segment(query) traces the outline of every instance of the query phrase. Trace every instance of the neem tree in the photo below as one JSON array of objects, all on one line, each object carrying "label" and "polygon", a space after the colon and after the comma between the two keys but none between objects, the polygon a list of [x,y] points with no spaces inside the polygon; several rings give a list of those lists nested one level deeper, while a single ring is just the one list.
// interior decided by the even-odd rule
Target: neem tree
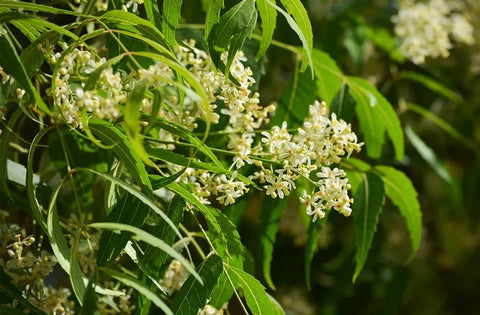
[{"label": "neem tree", "polygon": [[[268,287],[275,288],[270,272],[279,219],[292,196],[309,231],[305,255],[306,284],[310,285],[310,270],[320,231],[329,215],[353,216],[357,236],[354,281],[364,267],[385,197],[390,198],[406,219],[414,255],[420,243],[421,216],[415,190],[405,174],[389,166],[367,164],[381,157],[387,137],[397,161],[404,156],[403,129],[391,104],[365,79],[345,75],[327,54],[314,48],[312,30],[307,13],[300,0],[242,0],[225,10],[222,0],[204,0],[199,15],[206,23],[199,25],[180,24],[181,1],[165,0],[160,7],[155,0],[84,1],[51,6],[21,1],[0,1],[0,60],[2,83],[0,90],[1,125],[0,170],[2,213],[4,231],[1,291],[4,295],[2,311],[11,307],[36,313],[119,312],[147,314],[157,308],[168,314],[217,314],[228,308],[228,301],[237,298],[245,313],[262,314],[284,313],[281,307],[267,292],[251,268],[251,255],[243,245],[237,227],[246,208],[257,207],[250,201],[263,199],[259,224],[261,271]],[[292,84],[288,85],[279,104],[263,104],[257,91],[262,67],[269,68],[264,55],[268,49],[288,49],[297,60]],[[303,47],[296,47],[273,41],[278,12],[298,36]],[[71,287],[52,286],[45,280],[57,263],[54,275],[67,274]],[[358,123],[361,142],[351,127],[351,122]]]}]

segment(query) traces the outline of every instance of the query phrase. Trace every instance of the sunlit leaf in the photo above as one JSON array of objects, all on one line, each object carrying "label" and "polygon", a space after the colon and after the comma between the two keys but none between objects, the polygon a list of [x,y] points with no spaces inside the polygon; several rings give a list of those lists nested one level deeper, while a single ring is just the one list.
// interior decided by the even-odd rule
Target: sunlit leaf
[{"label": "sunlit leaf", "polygon": [[[301,1],[299,0],[280,0],[287,10],[288,14],[277,6],[273,5],[273,3],[268,0],[269,4],[274,6],[286,19],[291,28],[296,32],[300,39],[302,43],[304,49],[304,53],[302,57],[302,63],[301,72],[305,71],[308,66],[310,66],[312,73],[313,78],[313,62],[312,58],[313,42],[313,33],[312,28],[308,14]],[[291,15],[293,19],[289,16]]]},{"label": "sunlit leaf", "polygon": [[183,0],[163,0],[163,14],[162,29],[166,39],[171,45],[176,45],[175,32],[176,27],[179,25],[179,20],[181,12],[181,8]]},{"label": "sunlit leaf", "polygon": [[[227,11],[211,29],[208,39],[208,45],[210,54],[215,65],[225,73],[226,77],[229,77],[230,67],[238,50],[241,49],[247,37],[250,37],[253,30],[256,24],[257,14],[254,0],[243,0]],[[227,63],[224,65],[220,58],[221,54],[228,49]]]},{"label": "sunlit leaf", "polygon": [[149,299],[167,315],[172,315],[174,314],[165,302],[158,296],[142,283],[138,280],[130,276],[120,272],[111,269],[101,268],[100,270],[108,275],[124,284],[128,287],[132,287],[140,293],[144,295]]},{"label": "sunlit leaf", "polygon": [[266,314],[278,314],[278,308],[273,303],[270,299],[265,291],[265,289],[259,281],[249,274],[242,270],[238,268],[231,266],[225,265],[226,270],[229,277],[231,281],[235,286],[237,288],[241,287],[244,296],[250,311],[255,315]]},{"label": "sunlit leaf", "polygon": [[208,2],[206,9],[205,28],[205,38],[208,40],[211,28],[219,21],[220,17],[220,12],[224,7],[224,0],[207,0]]},{"label": "sunlit leaf", "polygon": [[313,62],[316,79],[318,96],[329,105],[332,101],[337,92],[340,90],[344,77],[342,72],[335,62],[329,55],[324,52],[314,48],[313,53]]},{"label": "sunlit leaf", "polygon": [[403,131],[398,117],[390,103],[386,100],[374,86],[364,79],[356,77],[348,77],[348,83],[351,94],[357,102],[356,111],[360,121],[361,129],[365,133],[365,138],[367,153],[370,157],[379,157],[384,140],[384,131],[385,129],[393,145],[395,152],[395,156],[397,160],[402,160],[404,155],[404,146]]},{"label": "sunlit leaf", "polygon": [[257,60],[264,55],[272,40],[274,32],[276,25],[276,21],[277,13],[274,7],[268,5],[267,1],[270,1],[275,4],[275,0],[257,0],[256,5],[261,19],[262,35],[262,40],[260,44],[260,47],[257,53],[256,58]]},{"label": "sunlit leaf", "polygon": [[198,282],[194,277],[190,276],[185,282],[175,296],[171,307],[175,314],[196,314],[200,309],[204,307],[213,289],[217,282],[219,276],[223,269],[223,263],[221,258],[215,255],[211,255],[198,266],[197,271],[204,281],[203,285]]}]

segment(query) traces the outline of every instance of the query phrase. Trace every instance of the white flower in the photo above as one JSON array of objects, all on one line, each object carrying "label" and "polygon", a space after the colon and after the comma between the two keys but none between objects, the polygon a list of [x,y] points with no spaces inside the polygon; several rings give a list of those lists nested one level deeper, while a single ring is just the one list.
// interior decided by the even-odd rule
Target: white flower
[{"label": "white flower", "polygon": [[450,35],[455,40],[461,43],[469,44],[473,44],[473,28],[469,22],[459,13],[451,13],[455,8],[455,4],[442,0],[431,0],[427,2],[402,1],[397,15],[393,16],[392,20],[395,24],[395,34],[402,39],[399,49],[402,54],[413,62],[419,64],[424,63],[427,57],[435,58],[448,56],[453,44],[450,39]]}]

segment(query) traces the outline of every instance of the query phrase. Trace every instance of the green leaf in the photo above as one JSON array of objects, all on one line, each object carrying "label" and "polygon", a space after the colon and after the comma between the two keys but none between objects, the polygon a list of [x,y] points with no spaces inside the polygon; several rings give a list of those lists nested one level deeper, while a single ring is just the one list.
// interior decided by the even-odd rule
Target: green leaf
[{"label": "green leaf", "polygon": [[[276,27],[276,20],[277,14],[275,8],[267,4],[267,0],[257,0],[256,3],[257,9],[259,13],[261,20],[262,34],[262,38],[259,49],[256,56],[257,60],[264,55],[271,42],[273,38],[274,31]],[[272,0],[273,4],[276,0]]]},{"label": "green leaf", "polygon": [[[110,222],[128,224],[137,227],[141,227],[149,213],[149,209],[147,205],[142,202],[134,196],[128,193],[126,193],[120,198],[109,212],[107,220]],[[111,231],[105,231],[102,235],[99,242],[99,248],[96,261],[98,266],[104,266],[108,263],[113,262],[123,249],[131,236],[131,233],[123,232],[119,234]]]},{"label": "green leaf", "polygon": [[342,119],[351,124],[355,110],[356,103],[355,101],[349,92],[349,86],[343,83],[342,86],[335,96],[330,106],[330,110],[332,113],[336,113],[337,117]]},{"label": "green leaf", "polygon": [[83,314],[99,315],[101,314],[99,309],[98,308],[98,296],[95,292],[94,288],[97,280],[97,273],[96,270],[90,278],[86,288],[84,297],[83,298],[84,303],[81,312]]},{"label": "green leaf", "polygon": [[253,315],[258,315],[263,314],[267,315],[272,314],[277,314],[278,309],[270,299],[265,291],[265,289],[258,280],[249,274],[242,270],[233,266],[225,265],[225,268],[231,281],[235,286],[237,288],[241,287],[246,301],[249,308]]},{"label": "green leaf", "polygon": [[314,48],[313,53],[313,67],[315,72],[318,96],[329,105],[332,101],[334,97],[340,89],[342,85],[343,81],[345,81],[344,76],[342,72],[339,68],[336,63],[329,55],[324,52]]},{"label": "green leaf", "polygon": [[201,285],[194,277],[190,276],[182,286],[176,295],[172,303],[172,310],[177,314],[183,314],[187,315],[191,314],[195,314],[206,305],[208,299],[223,269],[223,263],[221,258],[216,255],[211,255],[197,267],[197,271],[204,280],[204,285]]},{"label": "green leaf", "polygon": [[297,127],[303,124],[303,122],[309,111],[309,105],[313,104],[317,94],[315,82],[308,73],[299,73],[299,70],[297,66],[293,76],[283,91],[278,102],[278,106],[274,115],[271,120],[271,125],[281,125],[283,121],[287,121],[289,128]]},{"label": "green leaf", "polygon": [[225,173],[226,170],[224,168],[212,163],[208,163],[195,160],[197,159],[190,158],[180,154],[172,152],[171,150],[165,149],[150,148],[146,148],[147,153],[148,153],[150,158],[158,159],[164,161],[178,165],[189,167],[197,169],[202,169],[207,170],[218,173]]},{"label": "green leaf", "polygon": [[99,119],[91,119],[89,123],[90,128],[93,133],[97,137],[104,142],[107,146],[111,146],[114,153],[125,165],[135,179],[147,192],[151,190],[151,185],[144,165],[126,137],[120,130],[109,123]]},{"label": "green leaf", "polygon": [[[160,268],[166,261],[167,253],[154,246],[148,246],[143,257],[142,264],[147,268],[149,275],[158,278],[159,274]],[[168,204],[165,210],[166,215],[167,215],[177,227],[183,217],[185,202],[180,196],[174,196],[172,200]],[[177,236],[174,230],[167,224],[163,220],[154,227],[153,234],[158,238],[163,240],[167,244],[171,246]]]},{"label": "green leaf", "polygon": [[161,27],[161,17],[158,4],[158,1],[154,0],[144,0],[144,6],[147,16],[149,20],[156,28],[160,29]]},{"label": "green leaf", "polygon": [[[247,37],[250,37],[253,30],[256,24],[257,12],[255,9],[255,0],[242,0],[225,13],[215,25],[211,29],[208,39],[208,46],[210,54],[215,65],[225,73],[226,77],[229,77],[230,67],[238,50],[241,49]],[[227,63],[224,65],[220,58],[221,54],[228,49]]]},{"label": "green leaf", "polygon": [[262,267],[265,280],[269,287],[273,290],[276,289],[271,277],[271,265],[278,226],[281,217],[286,207],[289,198],[278,199],[278,198],[274,199],[267,197],[265,197],[260,218],[260,258],[262,262]]},{"label": "green leaf", "polygon": [[166,44],[165,42],[164,35],[148,21],[132,13],[121,10],[108,10],[100,17],[108,22],[115,24],[119,28],[127,31],[136,32],[154,41],[156,41],[162,44]]},{"label": "green leaf", "polygon": [[79,262],[77,259],[71,259],[73,258],[66,238],[62,231],[56,207],[57,198],[61,188],[68,177],[63,177],[54,190],[50,198],[47,215],[47,235],[50,241],[50,245],[59,265],[66,271],[70,278],[75,295],[80,303],[81,305],[88,280],[83,274],[80,269]]},{"label": "green leaf", "polygon": [[384,203],[384,185],[382,179],[373,173],[368,172],[363,175],[363,182],[356,194],[352,209],[356,234],[356,244],[357,250],[355,259],[356,263],[355,271],[353,277],[353,283],[355,281],[365,264],[377,226],[379,216]]},{"label": "green leaf", "polygon": [[163,0],[163,14],[162,29],[166,39],[168,43],[170,43],[173,47],[176,43],[175,34],[175,30],[179,23],[179,19],[181,15],[181,8],[183,0]]},{"label": "green leaf", "polygon": [[367,151],[368,155],[373,158],[379,158],[384,140],[384,130],[386,130],[395,150],[395,156],[397,160],[402,160],[404,155],[404,146],[403,131],[397,115],[391,105],[380,93],[374,86],[364,79],[356,77],[348,77],[348,83],[351,94],[357,103],[356,110],[360,122],[361,130],[364,132]]},{"label": "green leaf", "polygon": [[185,128],[181,125],[162,118],[158,116],[156,123],[163,129],[186,140],[197,148],[201,152],[205,154],[213,162],[220,168],[225,169],[224,167],[218,159],[218,158],[212,150],[199,139],[190,131]]},{"label": "green leaf", "polygon": [[145,150],[143,143],[143,137],[141,133],[140,119],[142,102],[147,88],[147,80],[141,80],[136,83],[135,87],[132,92],[127,99],[125,110],[124,119],[127,136],[133,148],[141,160],[147,165],[156,169],[160,172],[157,167],[149,158]]},{"label": "green leaf", "polygon": [[[269,4],[274,6],[282,15],[284,15],[291,28],[297,33],[303,45],[305,52],[302,57],[302,65],[301,70],[302,72],[306,70],[307,66],[310,66],[312,73],[312,79],[313,77],[313,62],[312,58],[313,42],[313,33],[312,28],[308,14],[301,1],[299,0],[280,0],[287,10],[288,14],[284,11],[267,0]],[[289,14],[294,17],[292,18],[288,15]]]},{"label": "green leaf", "polygon": [[140,293],[144,295],[149,299],[167,315],[172,315],[174,314],[170,308],[166,304],[162,299],[153,292],[144,284],[140,282],[140,281],[120,272],[105,268],[101,268],[100,270],[115,279],[125,284],[126,286],[131,287],[138,291]]},{"label": "green leaf", "polygon": [[202,284],[203,284],[203,280],[195,270],[193,266],[179,253],[161,239],[139,228],[127,224],[107,222],[99,222],[95,223],[91,223],[89,226],[93,228],[101,229],[118,232],[126,231],[132,233],[135,240],[141,241],[145,242],[150,245],[160,249],[165,252],[169,255],[177,260],[187,269],[190,274]]},{"label": "green leaf", "polygon": [[[51,111],[47,106],[29,78],[26,70],[11,41],[5,35],[0,37],[0,47],[2,47],[2,52],[0,55],[0,65],[3,67],[4,71],[11,75],[17,81],[30,97],[29,101],[35,104],[43,113],[51,115]],[[29,110],[25,106],[22,101],[18,103],[26,115],[33,120],[36,120]]]},{"label": "green leaf", "polygon": [[428,146],[425,143],[413,130],[410,126],[405,126],[405,133],[410,142],[423,159],[428,163],[437,174],[441,178],[447,182],[447,183],[452,184],[452,179],[450,175],[441,161],[439,161],[434,151]]},{"label": "green leaf", "polygon": [[410,261],[414,256],[418,250],[420,244],[422,227],[420,205],[417,198],[417,193],[412,183],[404,173],[391,167],[383,166],[378,166],[374,168],[381,173],[385,188],[386,194],[393,203],[398,207],[400,212],[405,219],[410,235],[412,251],[408,260]]},{"label": "green leaf", "polygon": [[[180,232],[176,226],[171,220],[156,204],[153,200],[134,187],[127,183],[123,181],[108,174],[104,174],[99,172],[95,170],[84,168],[76,168],[75,171],[81,171],[90,172],[102,177],[106,180],[110,181],[122,188],[129,193],[133,195],[145,204],[152,210],[156,213],[174,230],[179,238],[183,238]],[[169,184],[171,185],[175,183]]]},{"label": "green leaf", "polygon": [[414,81],[421,84],[432,91],[437,93],[442,96],[456,104],[462,103],[463,97],[458,93],[450,89],[446,86],[440,82],[432,78],[417,72],[409,71],[404,71],[400,73],[400,78]]},{"label": "green leaf", "polygon": [[[41,310],[34,306],[24,297],[22,293],[13,283],[13,281],[9,275],[4,271],[2,266],[0,266],[0,292],[8,296],[14,300],[19,304],[25,308],[24,312],[21,313],[23,314],[27,312],[30,312],[34,314],[44,315],[45,313]],[[15,312],[11,310],[13,309],[8,309],[8,312]],[[2,309],[0,309],[0,313],[2,313]],[[4,313],[7,314],[9,313]]]},{"label": "green leaf", "polygon": [[208,0],[208,4],[206,9],[205,30],[205,38],[208,40],[209,35],[212,28],[219,20],[220,18],[220,12],[224,7],[224,0]]},{"label": "green leaf", "polygon": [[84,305],[83,300],[86,294],[86,289],[85,284],[83,281],[83,274],[80,268],[79,262],[78,251],[78,247],[80,239],[81,234],[77,233],[75,237],[71,252],[70,263],[71,268],[70,273],[70,280],[74,293],[78,300],[80,305]]},{"label": "green leaf", "polygon": [[[207,234],[213,245],[217,254],[219,255],[226,264],[239,268],[243,268],[243,264],[245,253],[239,234],[235,225],[221,212],[212,212],[216,218],[215,223],[209,222],[209,229]],[[224,271],[220,276],[217,284],[213,290],[211,296],[210,304],[214,305],[219,310],[224,304],[230,300],[234,292],[232,287]]]},{"label": "green leaf", "polygon": [[34,3],[21,1],[11,0],[2,0],[0,3],[0,8],[2,7],[10,9],[20,9],[28,11],[39,12],[44,12],[57,14],[78,15],[82,15],[74,12],[75,11],[60,9],[52,6],[42,5]]}]

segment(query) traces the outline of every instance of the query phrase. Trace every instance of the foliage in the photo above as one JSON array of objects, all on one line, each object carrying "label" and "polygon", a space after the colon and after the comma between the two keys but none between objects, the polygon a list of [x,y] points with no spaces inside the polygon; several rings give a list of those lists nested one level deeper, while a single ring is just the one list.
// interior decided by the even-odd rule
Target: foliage
[{"label": "foliage", "polygon": [[[334,41],[314,32],[316,22],[300,0],[254,0],[230,1],[206,0],[193,4],[182,1],[96,0],[54,2],[0,1],[0,113],[1,121],[0,156],[1,218],[2,230],[0,308],[37,313],[64,313],[213,314],[231,313],[282,314],[290,310],[278,293],[290,271],[277,272],[283,257],[276,257],[286,230],[302,238],[305,286],[312,291],[318,284],[318,252],[326,253],[320,244],[327,235],[346,235],[336,243],[345,278],[361,286],[371,271],[369,256],[377,257],[378,246],[385,243],[384,225],[389,223],[391,205],[398,209],[411,245],[409,253],[401,255],[401,263],[409,263],[421,248],[422,216],[416,185],[409,177],[408,161],[415,156],[403,137],[448,185],[456,185],[446,165],[405,120],[405,110],[432,122],[478,156],[478,145],[443,119],[417,104],[421,99],[404,100],[411,87],[421,86],[432,94],[456,105],[466,100],[430,68],[408,63],[415,51],[404,52],[405,37],[401,43],[382,25],[370,24],[351,7],[331,7],[331,25],[349,25],[342,36],[345,49],[341,53],[325,44]],[[380,59],[399,71],[375,85],[365,70],[369,60],[363,55],[366,42],[376,47]],[[275,74],[285,61],[290,80],[279,85]],[[423,55],[414,63],[426,62]]]}]

